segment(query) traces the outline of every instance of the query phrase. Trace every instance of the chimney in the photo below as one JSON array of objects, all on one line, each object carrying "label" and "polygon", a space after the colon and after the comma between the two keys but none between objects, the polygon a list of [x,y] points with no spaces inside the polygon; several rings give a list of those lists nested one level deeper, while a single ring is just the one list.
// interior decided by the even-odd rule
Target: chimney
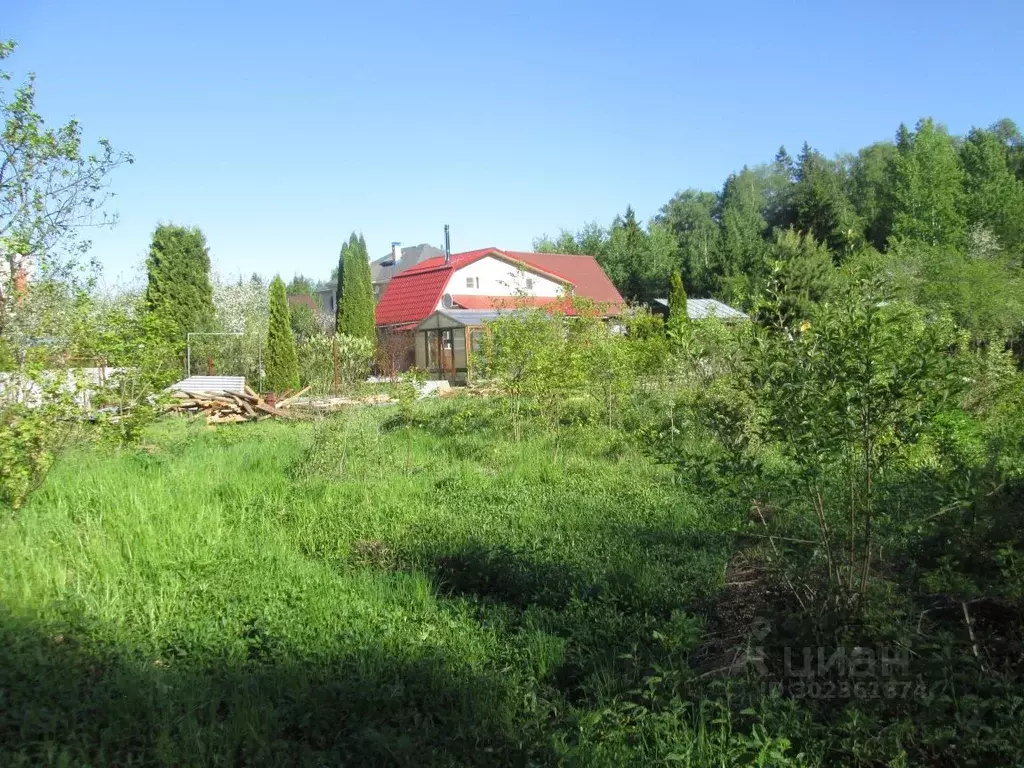
[{"label": "chimney", "polygon": [[450,263],[451,253],[450,249],[449,230],[449,225],[445,224],[444,227],[444,256],[446,264]]},{"label": "chimney", "polygon": [[397,267],[402,255],[402,250],[400,242],[391,242],[392,255],[392,259]]}]

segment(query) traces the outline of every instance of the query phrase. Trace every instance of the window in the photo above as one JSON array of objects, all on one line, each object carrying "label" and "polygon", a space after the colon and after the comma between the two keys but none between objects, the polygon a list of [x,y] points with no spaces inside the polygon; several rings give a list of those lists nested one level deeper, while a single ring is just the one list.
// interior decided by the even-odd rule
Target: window
[{"label": "window", "polygon": [[466,288],[479,288],[479,277],[466,277]]},{"label": "window", "polygon": [[531,278],[526,278],[525,283],[526,290],[532,290],[534,286],[534,280]]}]

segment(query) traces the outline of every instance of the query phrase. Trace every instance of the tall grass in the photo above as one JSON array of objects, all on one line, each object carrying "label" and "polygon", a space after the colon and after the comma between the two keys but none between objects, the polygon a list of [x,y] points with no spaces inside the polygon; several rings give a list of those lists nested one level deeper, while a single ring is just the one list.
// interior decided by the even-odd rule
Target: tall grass
[{"label": "tall grass", "polygon": [[389,409],[364,409],[316,424],[266,423],[213,430],[180,421],[160,423],[139,449],[83,451],[65,459],[25,508],[0,524],[0,704],[0,764],[543,764],[567,761],[594,764],[676,758],[690,764],[744,764],[765,749],[758,737],[723,732],[703,710],[681,706],[646,719],[623,715],[655,671],[682,680],[705,613],[720,586],[730,543],[724,526],[614,432],[596,427],[567,430],[555,465],[551,437],[539,432],[513,443],[490,423],[494,410],[456,406],[427,407],[402,421]]}]

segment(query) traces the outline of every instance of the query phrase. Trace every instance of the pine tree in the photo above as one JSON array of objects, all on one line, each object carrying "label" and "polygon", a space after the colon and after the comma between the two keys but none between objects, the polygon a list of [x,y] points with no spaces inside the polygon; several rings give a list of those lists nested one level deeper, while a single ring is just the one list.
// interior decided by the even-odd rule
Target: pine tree
[{"label": "pine tree", "polygon": [[210,260],[204,235],[198,228],[162,224],[154,231],[146,263],[148,280],[143,300],[147,311],[159,318],[168,329],[168,341],[179,354],[184,352],[187,333],[207,331],[211,327],[214,314],[213,294],[209,276]]},{"label": "pine tree", "polygon": [[684,288],[682,278],[679,270],[675,269],[672,273],[670,279],[669,312],[669,328],[677,328],[689,319],[687,305],[687,295]]},{"label": "pine tree", "polygon": [[298,360],[294,335],[291,326],[289,309],[285,285],[280,276],[275,276],[269,288],[269,321],[267,343],[265,387],[270,391],[279,393],[299,387]]},{"label": "pine tree", "polygon": [[342,302],[339,306],[339,331],[346,334],[375,341],[375,329],[374,302],[367,250],[364,239],[353,233],[343,251],[344,269],[342,276],[343,289]]}]

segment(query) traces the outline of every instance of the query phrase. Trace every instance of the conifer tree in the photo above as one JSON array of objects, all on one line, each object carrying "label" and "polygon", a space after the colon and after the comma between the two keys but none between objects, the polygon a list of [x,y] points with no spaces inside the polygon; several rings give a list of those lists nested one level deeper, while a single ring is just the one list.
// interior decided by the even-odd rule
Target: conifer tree
[{"label": "conifer tree", "polygon": [[335,332],[340,334],[343,330],[343,323],[342,319],[343,313],[344,279],[344,262],[349,243],[344,242],[340,250],[336,279],[335,308]]},{"label": "conifer tree", "polygon": [[679,270],[675,269],[672,273],[670,279],[669,312],[669,328],[677,328],[688,320],[687,297],[683,284],[682,278]]},{"label": "conifer tree", "polygon": [[343,290],[342,302],[339,306],[339,317],[338,332],[375,341],[375,331],[374,302],[367,250],[364,239],[353,232],[343,252],[344,267],[342,277]]},{"label": "conifer tree", "polygon": [[296,389],[299,385],[298,361],[294,334],[291,327],[288,303],[285,285],[280,276],[275,276],[269,288],[269,321],[267,343],[265,387],[270,391],[281,393],[289,389]]},{"label": "conifer tree", "polygon": [[211,327],[214,314],[213,293],[209,275],[210,259],[204,235],[197,227],[186,227],[169,224],[160,224],[153,234],[146,264],[148,278],[144,298],[146,309],[160,319],[168,330],[170,343],[175,350],[184,353],[187,333],[206,331]]}]

